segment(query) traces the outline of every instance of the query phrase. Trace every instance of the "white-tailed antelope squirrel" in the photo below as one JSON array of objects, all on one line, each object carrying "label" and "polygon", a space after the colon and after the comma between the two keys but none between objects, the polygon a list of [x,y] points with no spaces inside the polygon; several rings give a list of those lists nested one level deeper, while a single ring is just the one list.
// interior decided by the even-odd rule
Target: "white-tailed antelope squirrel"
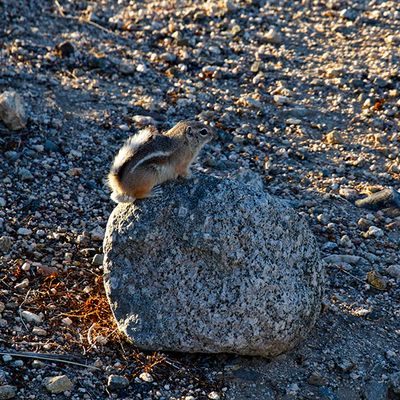
[{"label": "white-tailed antelope squirrel", "polygon": [[182,121],[164,134],[160,134],[156,128],[148,128],[129,138],[119,151],[115,158],[108,177],[109,186],[112,190],[111,199],[118,203],[132,202],[136,199],[141,199],[151,196],[152,189],[163,182],[181,177],[186,177],[190,175],[189,168],[203,146],[212,139],[214,134],[212,128],[195,121]]}]

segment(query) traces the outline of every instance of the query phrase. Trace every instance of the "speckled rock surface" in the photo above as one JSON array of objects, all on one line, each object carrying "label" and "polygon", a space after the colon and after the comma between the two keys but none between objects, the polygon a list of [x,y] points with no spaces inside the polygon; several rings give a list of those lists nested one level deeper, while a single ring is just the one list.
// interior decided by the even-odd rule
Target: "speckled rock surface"
[{"label": "speckled rock surface", "polygon": [[200,175],[185,183],[179,182],[164,185],[162,198],[148,199],[133,205],[117,205],[109,219],[104,243],[105,261],[105,285],[112,309],[121,329],[134,340],[135,344],[143,349],[194,352],[225,352],[249,355],[274,356],[295,346],[307,333],[313,325],[319,313],[323,278],[319,254],[314,238],[303,219],[276,199],[259,190],[234,180],[224,180],[209,176]]}]

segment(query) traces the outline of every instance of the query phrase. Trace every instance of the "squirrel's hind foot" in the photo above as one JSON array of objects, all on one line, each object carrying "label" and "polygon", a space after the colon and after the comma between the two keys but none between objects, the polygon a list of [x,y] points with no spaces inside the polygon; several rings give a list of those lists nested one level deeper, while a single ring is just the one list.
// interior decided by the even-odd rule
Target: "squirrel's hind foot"
[{"label": "squirrel's hind foot", "polygon": [[163,192],[162,188],[159,186],[154,186],[152,190],[149,196],[149,197],[153,198],[157,198],[162,196]]}]

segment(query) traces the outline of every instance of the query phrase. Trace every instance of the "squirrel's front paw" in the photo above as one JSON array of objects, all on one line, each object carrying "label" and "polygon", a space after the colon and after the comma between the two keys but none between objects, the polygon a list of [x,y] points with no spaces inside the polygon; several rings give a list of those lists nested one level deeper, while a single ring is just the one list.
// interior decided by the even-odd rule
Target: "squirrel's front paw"
[{"label": "squirrel's front paw", "polygon": [[187,179],[191,179],[192,175],[193,174],[189,171],[187,171],[179,176],[183,177],[181,178]]}]

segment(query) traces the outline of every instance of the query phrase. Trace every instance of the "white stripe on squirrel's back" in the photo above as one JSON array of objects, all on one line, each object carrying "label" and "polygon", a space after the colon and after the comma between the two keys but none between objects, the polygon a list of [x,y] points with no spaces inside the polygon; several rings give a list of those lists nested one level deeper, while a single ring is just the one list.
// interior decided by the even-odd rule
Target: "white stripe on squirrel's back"
[{"label": "white stripe on squirrel's back", "polygon": [[152,129],[145,129],[134,135],[127,139],[127,140],[123,146],[119,151],[116,156],[113,162],[112,168],[112,172],[118,173],[118,171],[126,161],[128,157],[134,153],[137,148],[149,139],[152,134]]},{"label": "white stripe on squirrel's back", "polygon": [[170,151],[157,151],[159,152],[154,152],[150,154],[149,154],[141,159],[135,164],[130,168],[129,172],[131,172],[133,171],[139,166],[145,162],[150,160],[153,159],[161,157],[166,157],[171,156],[172,152]]}]

